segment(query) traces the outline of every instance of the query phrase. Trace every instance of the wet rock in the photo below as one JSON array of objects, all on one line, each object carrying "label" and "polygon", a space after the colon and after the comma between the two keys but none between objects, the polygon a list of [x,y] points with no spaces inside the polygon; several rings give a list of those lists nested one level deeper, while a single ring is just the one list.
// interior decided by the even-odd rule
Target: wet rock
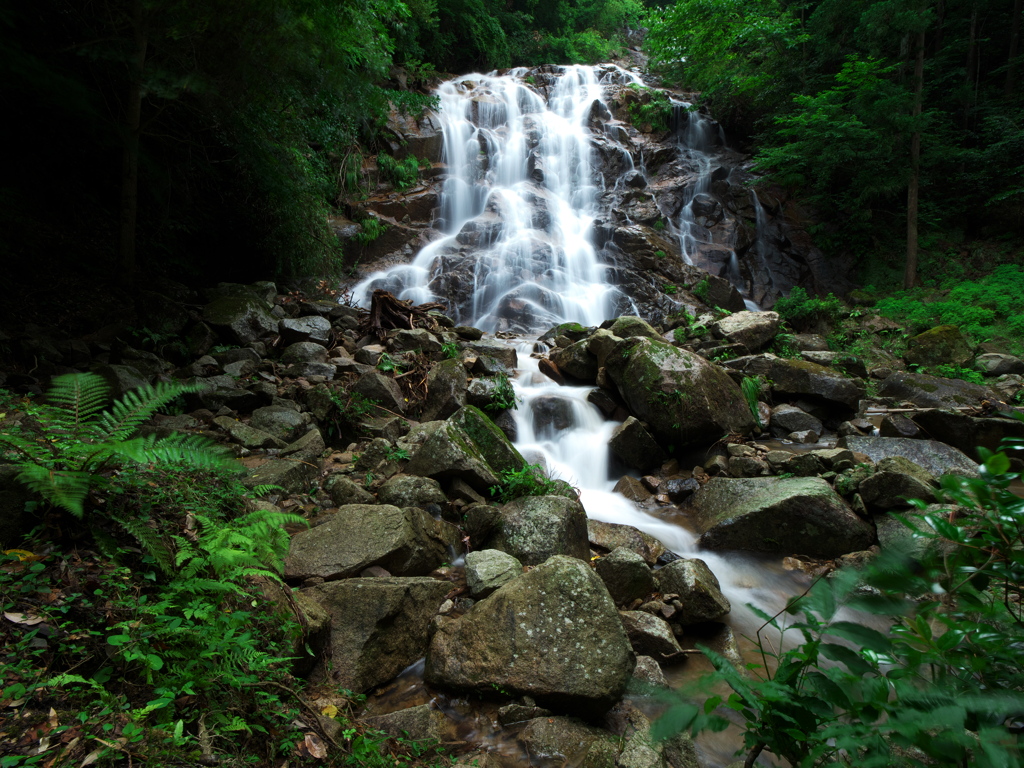
[{"label": "wet rock", "polygon": [[916,406],[928,408],[945,408],[963,406],[978,406],[982,400],[994,398],[994,394],[988,387],[956,379],[949,379],[921,374],[902,372],[895,372],[883,380],[879,388],[879,395],[883,397],[895,398],[902,401],[907,401]]},{"label": "wet rock", "polygon": [[664,545],[654,537],[631,526],[604,522],[588,519],[587,524],[589,542],[599,550],[612,551],[621,547],[626,549],[640,556],[649,565],[654,565],[657,561],[666,551]]},{"label": "wet rock", "polygon": [[448,546],[459,539],[457,528],[436,520],[419,508],[400,508],[389,505],[352,504],[340,507],[333,517],[321,526],[294,534],[285,563],[285,578],[292,579],[318,577],[328,580],[348,578],[375,564],[398,576],[414,576],[428,574],[448,558]]},{"label": "wet rock", "polygon": [[324,675],[338,686],[357,692],[363,692],[392,678],[410,664],[423,656],[428,644],[428,625],[451,587],[449,583],[428,578],[377,577],[347,579],[319,584],[301,591],[320,604],[331,615],[330,664],[324,668]]},{"label": "wet rock", "polygon": [[478,599],[486,597],[505,584],[522,574],[522,565],[519,560],[505,552],[493,548],[469,552],[466,556],[466,564],[465,568],[467,585],[473,598]]},{"label": "wet rock", "polygon": [[360,720],[368,727],[385,732],[394,739],[410,739],[416,741],[440,742],[453,740],[456,725],[440,711],[430,704],[424,704],[381,715],[365,717]]},{"label": "wet rock", "polygon": [[566,398],[555,396],[542,396],[534,399],[530,404],[533,420],[533,429],[536,436],[540,439],[548,439],[556,437],[559,433],[575,425],[574,419],[572,401]]},{"label": "wet rock", "polygon": [[654,576],[650,568],[641,556],[621,546],[595,561],[595,569],[608,589],[611,596],[617,605],[627,605],[635,600],[645,598],[652,594],[656,589]]},{"label": "wet rock", "polygon": [[819,438],[819,434],[812,430],[805,430],[789,433],[786,437],[793,442],[799,444],[810,444],[818,442]]},{"label": "wet rock", "polygon": [[901,455],[882,459],[877,463],[875,473],[863,480],[858,487],[859,494],[867,505],[880,509],[888,509],[899,506],[908,506],[908,499],[921,499],[927,502],[934,500],[933,488],[938,484],[935,477],[913,462]]},{"label": "wet rock", "polygon": [[376,500],[372,493],[356,483],[345,475],[336,474],[329,477],[324,484],[324,489],[328,494],[335,506],[339,507],[357,504],[361,505],[374,504]]},{"label": "wet rock", "polygon": [[639,503],[645,502],[651,498],[652,494],[643,484],[639,479],[627,475],[620,478],[614,487],[613,492],[619,493],[629,500]]},{"label": "wet rock", "polygon": [[461,479],[487,498],[491,486],[499,485],[501,472],[520,470],[526,466],[526,462],[497,426],[477,408],[465,406],[440,425],[424,441],[422,446],[404,470],[408,474],[430,477],[440,480]]},{"label": "wet rock", "polygon": [[934,440],[899,438],[845,436],[838,441],[838,446],[867,455],[870,460],[876,463],[886,458],[898,456],[904,457],[936,477],[946,474],[957,474],[975,478],[978,474],[977,464],[956,448]]},{"label": "wet rock", "polygon": [[823,432],[823,426],[820,420],[810,414],[795,406],[787,404],[781,404],[772,408],[770,426],[773,434],[777,437],[783,437],[792,432],[809,430],[819,435]]},{"label": "wet rock", "polygon": [[679,645],[669,623],[662,618],[643,611],[625,611],[620,613],[620,618],[628,636],[632,647],[638,656],[646,656],[658,659],[666,659],[674,657],[682,653],[682,649]]},{"label": "wet rock", "polygon": [[554,349],[550,355],[551,360],[557,367],[560,372],[583,382],[591,383],[596,379],[598,368],[597,360],[588,350],[589,340],[581,340],[566,347]]},{"label": "wet rock", "polygon": [[966,366],[972,361],[973,349],[956,325],[943,325],[931,329],[908,339],[905,359],[909,365],[930,366],[942,364],[951,364],[959,366]]},{"label": "wet rock", "polygon": [[406,399],[398,385],[393,379],[378,371],[374,370],[362,374],[349,391],[357,393],[368,399],[376,402],[389,411],[400,413],[404,413],[407,406]]},{"label": "wet rock", "polygon": [[709,549],[739,549],[787,554],[797,553],[829,558],[853,551],[866,549],[873,542],[874,532],[870,525],[855,515],[825,481],[818,478],[764,478],[728,479],[719,477],[711,480],[694,496],[692,510],[700,532],[699,544]]},{"label": "wet rock", "polygon": [[402,474],[398,474],[388,479],[380,488],[378,492],[378,499],[381,504],[389,504],[399,507],[425,507],[430,504],[445,505],[448,500],[437,481],[430,478]]},{"label": "wet rock", "polygon": [[645,472],[662,464],[667,456],[641,422],[631,416],[613,431],[609,442],[609,446],[614,454],[628,466],[641,472]]},{"label": "wet rock", "polygon": [[507,552],[525,565],[538,565],[554,555],[565,555],[583,560],[589,560],[589,547],[587,537],[586,513],[580,501],[559,496],[524,496],[507,504],[502,508],[496,528],[487,542],[487,547]]},{"label": "wet rock", "polygon": [[278,328],[278,320],[270,312],[270,308],[266,302],[258,298],[246,296],[225,296],[210,303],[203,309],[203,321],[227,342],[243,346],[277,332]]},{"label": "wet rock", "polygon": [[526,753],[543,765],[576,765],[591,768],[615,768],[619,750],[615,739],[611,734],[572,718],[562,717],[543,717],[530,720],[520,733],[518,739]]},{"label": "wet rock", "polygon": [[724,339],[731,343],[741,344],[749,351],[756,352],[771,341],[777,332],[780,324],[780,319],[778,314],[774,312],[758,312],[742,311],[727,316],[719,320],[711,326],[712,333],[718,338]]},{"label": "wet rock", "polygon": [[467,384],[466,371],[460,359],[450,359],[435,363],[430,369],[427,379],[427,396],[422,417],[423,422],[445,419],[467,404]]},{"label": "wet rock", "polygon": [[557,555],[496,591],[461,617],[440,626],[433,637],[426,657],[425,680],[439,686],[487,693],[497,687],[515,695],[530,695],[541,705],[558,711],[567,709],[582,714],[598,714],[608,709],[623,693],[634,666],[632,650],[613,603],[602,582],[584,561]]},{"label": "wet rock", "polygon": [[737,384],[721,369],[694,354],[654,339],[633,337],[625,339],[615,347],[608,360],[607,371],[633,415],[649,424],[657,437],[678,447],[705,442],[708,433],[741,432],[753,427],[752,416]]},{"label": "wet rock", "polygon": [[681,605],[678,613],[672,617],[673,622],[686,625],[718,620],[732,610],[728,600],[721,592],[719,582],[702,559],[677,559],[656,572],[660,590],[664,595],[676,594]]},{"label": "wet rock", "polygon": [[700,488],[700,484],[696,479],[692,478],[682,479],[677,478],[670,479],[661,484],[660,490],[668,495],[671,501],[676,502],[684,501],[689,498]]}]

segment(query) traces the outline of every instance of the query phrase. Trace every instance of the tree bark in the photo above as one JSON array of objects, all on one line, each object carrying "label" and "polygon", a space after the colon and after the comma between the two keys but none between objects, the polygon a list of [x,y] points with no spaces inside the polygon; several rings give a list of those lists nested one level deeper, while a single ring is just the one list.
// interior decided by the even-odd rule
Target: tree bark
[{"label": "tree bark", "polygon": [[[918,233],[918,194],[920,171],[920,128],[915,124],[911,139],[910,156],[910,178],[908,184],[907,243],[903,288],[913,288],[917,281]],[[914,95],[912,115],[916,124],[920,117],[922,109],[925,31],[918,32],[914,78]]]},{"label": "tree bark", "polygon": [[136,228],[138,208],[138,181],[142,101],[143,97],[143,73],[145,65],[148,39],[144,24],[144,12],[142,0],[133,0],[133,18],[134,48],[132,57],[129,63],[129,89],[124,111],[121,196],[118,258],[121,281],[130,286],[134,281],[137,263],[136,254]]},{"label": "tree bark", "polygon": [[1020,31],[1022,11],[1022,0],[1015,0],[1012,15],[1010,44],[1007,70],[1004,85],[1004,96],[1008,99],[1013,97],[1016,83],[1015,60],[1019,52]]}]

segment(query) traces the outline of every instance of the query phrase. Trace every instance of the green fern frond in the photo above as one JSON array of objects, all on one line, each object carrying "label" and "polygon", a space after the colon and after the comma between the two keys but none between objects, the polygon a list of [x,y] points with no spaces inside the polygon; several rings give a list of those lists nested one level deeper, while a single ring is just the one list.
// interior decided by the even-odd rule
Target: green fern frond
[{"label": "green fern frond", "polygon": [[23,464],[17,476],[20,481],[31,490],[39,494],[48,502],[69,512],[79,519],[85,514],[83,505],[92,481],[92,474],[86,471],[60,470],[35,464]]},{"label": "green fern frond", "polygon": [[54,378],[45,398],[56,407],[45,412],[55,423],[55,425],[67,431],[71,436],[78,437],[84,433],[92,421],[110,400],[110,387],[101,376],[91,373],[62,375]]},{"label": "green fern frond", "polygon": [[164,574],[173,575],[175,569],[172,554],[169,548],[157,531],[150,527],[145,521],[123,517],[117,517],[116,521],[124,530],[134,537],[144,552],[150,555]]},{"label": "green fern frond", "polygon": [[137,431],[139,427],[162,407],[182,394],[195,391],[197,386],[171,382],[160,382],[155,386],[147,385],[128,392],[107,411],[101,414],[91,430],[93,438],[100,442],[117,442],[126,440]]},{"label": "green fern frond", "polygon": [[173,464],[184,465],[199,469],[238,469],[238,465],[230,454],[211,440],[201,435],[193,435],[182,433],[174,433],[162,439],[154,435],[148,435],[118,442],[105,443],[97,447],[90,457],[88,463],[95,466],[114,456],[141,464]]},{"label": "green fern frond", "polygon": [[286,492],[286,489],[279,485],[273,484],[261,484],[253,487],[250,491],[250,495],[256,498],[260,498],[269,494],[274,491],[282,491]]}]

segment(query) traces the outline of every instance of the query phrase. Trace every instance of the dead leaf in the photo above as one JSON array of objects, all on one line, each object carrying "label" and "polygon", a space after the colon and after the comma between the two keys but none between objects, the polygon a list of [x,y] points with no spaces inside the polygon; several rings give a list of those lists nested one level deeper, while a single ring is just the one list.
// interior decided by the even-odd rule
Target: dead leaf
[{"label": "dead leaf", "polygon": [[333,704],[329,704],[322,709],[321,712],[322,715],[333,718],[337,717],[339,711],[337,707]]},{"label": "dead leaf", "polygon": [[314,733],[307,733],[304,741],[308,752],[313,758],[323,759],[327,757],[327,750],[325,745],[321,739]]},{"label": "dead leaf", "polygon": [[40,623],[46,620],[42,617],[36,616],[32,614],[28,614],[11,612],[4,612],[4,617],[14,623],[28,626],[32,626]]}]

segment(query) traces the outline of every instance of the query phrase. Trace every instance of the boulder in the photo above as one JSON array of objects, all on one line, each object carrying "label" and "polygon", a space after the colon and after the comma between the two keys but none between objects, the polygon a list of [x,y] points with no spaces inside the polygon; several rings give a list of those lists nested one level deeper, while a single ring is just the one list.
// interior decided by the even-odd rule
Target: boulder
[{"label": "boulder", "polygon": [[382,731],[397,740],[425,741],[434,743],[455,740],[455,724],[445,716],[446,715],[431,704],[423,704],[380,715],[364,717],[360,721],[370,728]]},{"label": "boulder", "polygon": [[521,470],[526,467],[526,462],[501,431],[483,412],[472,406],[465,406],[450,417],[428,436],[420,449],[405,468],[407,474],[446,480],[458,478],[466,482],[478,492],[489,498],[489,488],[499,484],[502,472]]},{"label": "boulder", "polygon": [[284,441],[264,431],[250,426],[230,417],[224,416],[214,418],[214,423],[226,431],[233,441],[248,449],[283,448],[288,444]]},{"label": "boulder", "polygon": [[638,656],[648,656],[657,659],[666,659],[674,657],[682,653],[682,649],[677,641],[669,623],[662,618],[643,611],[624,611],[619,615],[632,647]]},{"label": "boulder", "polygon": [[524,496],[508,503],[502,508],[496,527],[485,546],[509,553],[525,565],[538,565],[554,555],[565,555],[587,561],[590,555],[587,533],[586,512],[578,499],[571,499],[561,496]]},{"label": "boulder", "polygon": [[974,360],[974,368],[987,377],[995,377],[1007,374],[1024,374],[1024,360],[1007,354],[997,353],[984,353],[977,356]]},{"label": "boulder", "polygon": [[252,414],[250,426],[269,434],[281,441],[290,442],[303,435],[310,423],[310,417],[289,407],[276,405],[256,409]]},{"label": "boulder", "polygon": [[654,565],[658,559],[667,551],[663,544],[654,537],[632,526],[598,521],[589,518],[587,522],[589,543],[599,550],[613,551],[619,548],[624,548],[639,555],[649,565]]},{"label": "boulder", "polygon": [[388,340],[388,349],[393,353],[399,353],[408,351],[421,352],[429,355],[441,352],[442,345],[431,332],[423,328],[401,329]]},{"label": "boulder", "polygon": [[806,361],[781,358],[775,358],[771,361],[769,377],[773,381],[772,390],[784,396],[808,396],[830,403],[834,403],[855,409],[865,394],[865,387],[862,381],[848,378],[836,370]]},{"label": "boulder", "polygon": [[661,340],[662,336],[659,332],[648,323],[639,317],[633,316],[623,316],[617,318],[608,329],[613,336],[623,339],[634,337],[644,337],[652,339]]},{"label": "boulder", "polygon": [[597,377],[598,367],[597,358],[589,352],[589,341],[585,339],[568,346],[554,349],[550,354],[550,359],[561,373],[572,377],[582,382],[593,383]]},{"label": "boulder", "polygon": [[895,372],[884,379],[879,386],[879,395],[907,402],[919,407],[930,408],[948,408],[962,406],[978,406],[983,400],[994,398],[994,393],[987,387],[957,379],[950,379],[920,374],[904,372]]},{"label": "boulder", "polygon": [[720,583],[703,560],[680,558],[659,569],[656,574],[661,592],[665,595],[676,594],[681,607],[671,620],[682,625],[687,625],[718,620],[732,610],[728,600],[721,592]]},{"label": "boulder", "polygon": [[865,503],[871,507],[885,509],[901,506],[908,506],[908,499],[919,499],[929,502],[934,500],[934,487],[938,484],[935,477],[916,464],[903,456],[894,456],[878,460],[875,473],[861,481],[858,487],[858,492]]},{"label": "boulder", "polygon": [[979,417],[952,410],[928,410],[913,414],[911,418],[914,424],[922,429],[929,437],[958,449],[970,459],[977,455],[976,448],[982,447],[994,452],[999,450],[1003,440],[1007,438],[1024,438],[1024,423],[1016,419],[996,416],[990,417]]},{"label": "boulder", "polygon": [[700,487],[699,481],[691,477],[692,478],[671,478],[663,482],[659,487],[659,492],[667,495],[671,501],[676,503],[684,501],[692,496]]},{"label": "boulder", "polygon": [[760,478],[730,479],[714,477],[693,498],[693,514],[700,534],[699,545],[713,550],[736,549],[829,558],[854,551],[864,550],[874,542],[874,530],[846,506],[841,497],[821,478]]},{"label": "boulder", "polygon": [[661,465],[667,457],[665,453],[640,421],[631,416],[619,426],[614,429],[609,442],[609,446],[614,454],[628,466],[642,472],[646,472],[653,468]]},{"label": "boulder", "polygon": [[208,304],[203,311],[203,320],[209,326],[222,338],[229,343],[244,346],[277,332],[278,328],[278,319],[271,314],[268,304],[263,300],[250,296],[224,296]]},{"label": "boulder", "polygon": [[651,656],[638,655],[632,678],[628,684],[627,693],[636,696],[649,696],[653,693],[669,689],[669,685],[659,662]]},{"label": "boulder", "polygon": [[646,598],[656,591],[655,577],[650,568],[641,556],[621,546],[595,561],[595,569],[608,589],[609,593],[617,605],[628,605],[635,600]]},{"label": "boulder", "polygon": [[278,328],[282,341],[289,345],[302,342],[311,342],[326,345],[331,342],[332,335],[331,324],[328,319],[318,315],[296,318],[286,318],[279,321]]},{"label": "boulder", "polygon": [[357,504],[362,505],[371,505],[375,503],[374,495],[345,475],[334,474],[325,481],[323,487],[330,497],[333,504],[338,507]]},{"label": "boulder", "polygon": [[375,402],[391,412],[404,413],[408,404],[406,399],[397,383],[391,378],[376,370],[371,370],[361,375],[349,391],[362,395],[367,399]]},{"label": "boulder", "polygon": [[281,362],[286,364],[307,363],[327,363],[327,351],[326,347],[318,343],[307,341],[301,341],[290,345],[284,349],[281,358]]},{"label": "boulder", "polygon": [[502,369],[507,373],[516,370],[518,363],[517,352],[513,346],[496,340],[480,340],[467,342],[464,347],[480,357],[488,357],[496,359],[501,365]]},{"label": "boulder", "polygon": [[818,435],[822,434],[823,428],[822,422],[810,414],[795,406],[787,404],[781,404],[772,408],[770,425],[772,433],[777,437],[784,437],[790,433],[809,430]]},{"label": "boulder", "polygon": [[777,312],[758,312],[742,311],[726,316],[714,323],[711,327],[712,333],[718,338],[724,339],[729,342],[741,344],[752,353],[759,350],[773,339],[779,328],[780,318]]},{"label": "boulder", "polygon": [[465,568],[466,580],[471,596],[475,599],[486,597],[505,584],[522,574],[522,564],[514,557],[502,551],[493,549],[471,551],[466,555]]},{"label": "boulder", "polygon": [[962,452],[951,446],[939,441],[905,438],[856,436],[845,436],[838,440],[837,445],[857,453],[865,454],[871,461],[876,463],[886,458],[900,456],[905,458],[937,477],[946,474],[957,474],[969,477],[978,477],[978,464]]},{"label": "boulder", "polygon": [[580,766],[584,768],[616,768],[616,757],[619,752],[617,740],[608,732],[569,717],[540,717],[529,720],[518,736],[518,740],[531,760],[531,764],[558,766]]},{"label": "boulder", "polygon": [[514,695],[531,695],[541,706],[595,716],[607,710],[623,693],[635,664],[629,642],[613,602],[602,582],[586,563],[571,557],[556,556],[499,589],[487,599],[477,603],[464,616],[442,624],[435,633],[426,656],[425,679],[429,684],[489,694],[496,687]]},{"label": "boulder", "polygon": [[314,528],[302,531],[293,536],[289,552],[285,559],[285,577],[294,580],[316,577],[331,580],[351,577],[374,565],[380,566],[396,576],[414,576],[427,574],[449,559],[448,547],[459,540],[457,529],[435,519],[419,508],[400,508],[389,505],[352,504],[340,507],[330,520]]},{"label": "boulder", "polygon": [[430,478],[403,474],[398,474],[388,479],[380,488],[378,492],[378,499],[381,504],[388,504],[400,507],[424,507],[430,504],[445,505],[448,501],[438,482]]},{"label": "boulder", "polygon": [[433,421],[447,418],[467,404],[467,380],[465,367],[460,359],[449,359],[434,363],[427,376],[427,396],[422,416],[422,421]]},{"label": "boulder", "polygon": [[944,364],[952,364],[958,366],[966,366],[972,361],[973,349],[956,325],[943,325],[931,329],[908,339],[905,359],[909,365],[930,366]]},{"label": "boulder", "polygon": [[339,687],[358,692],[364,692],[391,679],[403,669],[423,656],[428,644],[428,626],[451,587],[450,583],[423,577],[415,578],[378,577],[346,579],[317,585],[301,591],[320,604],[331,615],[330,663],[325,670],[326,676]]},{"label": "boulder", "polygon": [[879,428],[879,433],[881,437],[915,438],[921,434],[921,430],[913,420],[901,414],[888,414],[883,418]]},{"label": "boulder", "polygon": [[633,415],[646,422],[658,438],[679,447],[707,443],[709,435],[748,431],[753,425],[753,418],[738,386],[723,370],[694,354],[661,341],[642,337],[626,338],[614,347],[607,360],[607,371]]}]

